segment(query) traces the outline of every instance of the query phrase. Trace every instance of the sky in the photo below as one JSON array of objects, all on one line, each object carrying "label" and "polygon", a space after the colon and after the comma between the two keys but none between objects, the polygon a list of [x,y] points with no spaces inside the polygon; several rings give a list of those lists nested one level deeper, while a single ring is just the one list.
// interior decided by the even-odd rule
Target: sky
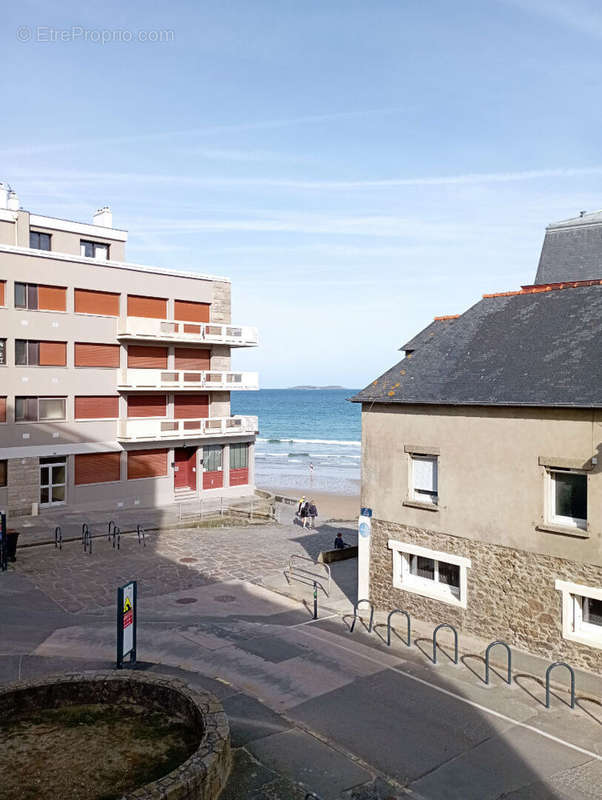
[{"label": "sky", "polygon": [[233,368],[259,371],[264,388],[325,383],[360,389],[399,360],[398,348],[438,315],[464,312],[486,292],[514,289],[533,280],[546,224],[602,207],[602,6],[595,0],[323,0],[242,0],[78,3],[23,0],[3,7],[1,88],[4,112],[0,135],[0,178],[16,189],[24,209],[87,222],[99,206],[111,205],[115,227],[129,230],[128,261],[231,277],[233,284],[233,323],[258,326],[262,346],[234,353]]}]

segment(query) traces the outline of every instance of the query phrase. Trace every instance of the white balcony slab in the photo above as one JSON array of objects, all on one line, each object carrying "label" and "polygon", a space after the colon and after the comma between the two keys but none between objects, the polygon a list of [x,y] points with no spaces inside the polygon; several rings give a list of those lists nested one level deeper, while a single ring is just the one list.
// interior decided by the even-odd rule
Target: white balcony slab
[{"label": "white balcony slab", "polygon": [[205,371],[181,370],[139,369],[122,369],[117,389],[123,391],[150,390],[184,390],[193,391],[201,389],[205,391],[216,391],[255,390],[259,389],[258,373],[252,372],[238,372],[209,370]]},{"label": "white balcony slab", "polygon": [[256,327],[217,324],[174,321],[136,317],[129,317],[119,321],[117,335],[121,339],[127,339],[158,342],[224,344],[234,347],[249,347],[258,345],[258,333]]},{"label": "white balcony slab", "polygon": [[236,436],[243,434],[256,434],[258,430],[258,418],[254,416],[235,416],[231,417],[192,419],[152,418],[119,420],[119,428],[118,439],[130,441],[155,441],[177,439],[187,439],[201,437],[213,437]]}]

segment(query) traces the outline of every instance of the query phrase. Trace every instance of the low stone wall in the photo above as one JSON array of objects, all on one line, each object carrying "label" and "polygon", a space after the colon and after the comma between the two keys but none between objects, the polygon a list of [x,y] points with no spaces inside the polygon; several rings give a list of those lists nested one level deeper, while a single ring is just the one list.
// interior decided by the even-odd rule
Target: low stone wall
[{"label": "low stone wall", "polygon": [[[574,666],[602,674],[602,650],[565,639],[562,635],[562,594],[554,588],[556,579],[592,586],[602,585],[602,567],[491,544],[416,527],[373,519],[371,540],[370,583],[371,599],[377,608],[384,610],[400,607],[420,619],[434,623],[449,622],[468,634],[484,638],[503,639],[512,645],[552,660],[561,659]],[[393,587],[393,556],[387,545],[389,538],[472,559],[467,579],[468,604],[464,609]]]},{"label": "low stone wall", "polygon": [[221,705],[211,693],[192,690],[181,680],[132,671],[108,672],[92,672],[45,677],[36,681],[18,683],[0,688],[0,723],[11,718],[14,714],[68,705],[118,702],[126,700],[180,715],[199,731],[200,741],[196,752],[186,761],[166,776],[127,795],[123,800],[215,800],[225,785],[231,768],[231,758],[229,726]]},{"label": "low stone wall", "polygon": [[322,563],[330,563],[348,559],[357,558],[358,554],[358,546],[350,546],[343,548],[339,548],[320,552],[317,560]]}]

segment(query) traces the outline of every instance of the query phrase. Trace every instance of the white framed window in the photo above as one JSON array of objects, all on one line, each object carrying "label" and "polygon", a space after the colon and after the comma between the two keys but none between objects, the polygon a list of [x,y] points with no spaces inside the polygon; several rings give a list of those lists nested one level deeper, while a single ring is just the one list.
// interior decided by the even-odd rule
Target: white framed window
[{"label": "white framed window", "polygon": [[587,529],[587,474],[567,469],[549,468],[546,472],[546,522],[553,524],[571,528]]},{"label": "white framed window", "polygon": [[556,579],[555,589],[562,592],[562,626],[563,638],[602,649],[602,587],[595,588]]},{"label": "white framed window", "polygon": [[97,260],[108,260],[109,254],[109,248],[107,244],[92,241],[80,240],[80,255],[85,257],[94,258]]},{"label": "white framed window", "polygon": [[388,546],[393,552],[393,586],[399,589],[435,599],[464,608],[467,606],[467,571],[471,566],[471,560],[464,557],[433,550],[416,545],[389,539]]},{"label": "white framed window", "polygon": [[432,505],[438,505],[438,456],[417,455],[410,454],[410,490],[409,495],[411,500]]}]

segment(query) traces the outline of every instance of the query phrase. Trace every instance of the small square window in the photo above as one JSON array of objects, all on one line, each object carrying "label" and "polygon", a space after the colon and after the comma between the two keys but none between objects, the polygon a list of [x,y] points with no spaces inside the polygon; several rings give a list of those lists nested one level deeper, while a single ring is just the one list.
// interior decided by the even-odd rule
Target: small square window
[{"label": "small square window", "polygon": [[7,460],[0,460],[0,486],[4,487],[7,486]]},{"label": "small square window", "polygon": [[30,231],[30,248],[41,250],[50,251],[51,249],[51,238],[50,234]]},{"label": "small square window", "polygon": [[602,587],[589,587],[558,580],[555,585],[556,589],[562,592],[562,626],[564,638],[602,649]]},{"label": "small square window", "polygon": [[389,540],[388,546],[393,552],[393,586],[399,589],[465,608],[467,604],[467,570],[471,565],[470,559],[464,557],[432,550],[413,544]]},{"label": "small square window", "polygon": [[438,504],[438,458],[435,456],[426,456],[410,455],[410,499],[416,501],[434,505]]},{"label": "small square window", "polygon": [[549,470],[548,475],[548,488],[547,521],[559,525],[587,530],[587,474],[565,470]]},{"label": "small square window", "polygon": [[80,255],[89,258],[94,258],[97,260],[108,260],[109,254],[109,248],[107,244],[84,240],[80,240]]}]

